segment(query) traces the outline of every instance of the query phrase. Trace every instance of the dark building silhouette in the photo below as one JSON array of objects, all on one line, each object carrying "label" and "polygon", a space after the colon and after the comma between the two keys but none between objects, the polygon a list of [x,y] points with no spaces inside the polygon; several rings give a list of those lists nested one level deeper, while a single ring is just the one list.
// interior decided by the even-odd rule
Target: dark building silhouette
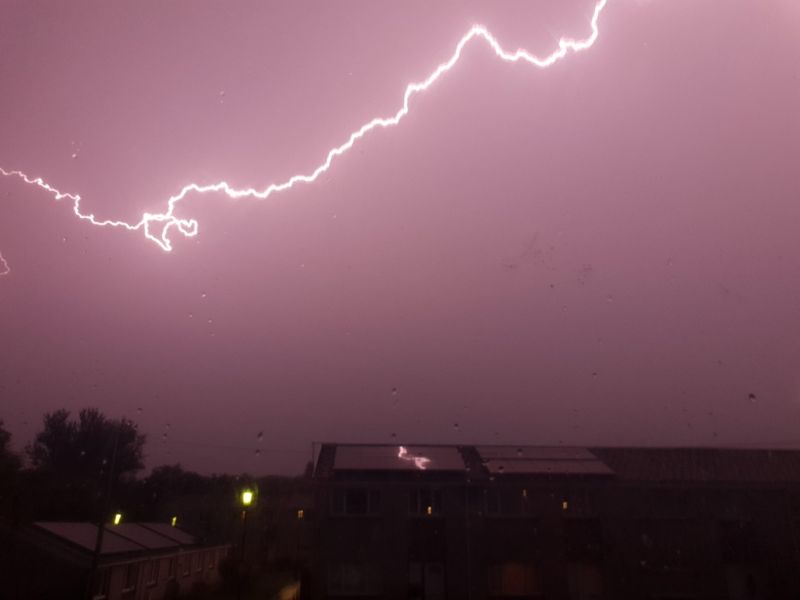
[{"label": "dark building silhouette", "polygon": [[687,449],[321,444],[313,473],[316,506],[313,527],[313,553],[303,592],[309,598],[475,599],[504,598],[593,599],[660,598],[752,600],[800,598],[800,451],[717,449]]},{"label": "dark building silhouette", "polygon": [[39,522],[23,527],[0,527],[0,599],[78,599],[90,597],[94,600],[157,600],[177,597],[195,589],[216,585],[219,581],[219,563],[230,552],[230,545],[199,545],[193,536],[166,523],[124,523],[105,527],[96,570],[93,575],[90,589],[87,589],[97,536],[97,525],[85,522]]}]

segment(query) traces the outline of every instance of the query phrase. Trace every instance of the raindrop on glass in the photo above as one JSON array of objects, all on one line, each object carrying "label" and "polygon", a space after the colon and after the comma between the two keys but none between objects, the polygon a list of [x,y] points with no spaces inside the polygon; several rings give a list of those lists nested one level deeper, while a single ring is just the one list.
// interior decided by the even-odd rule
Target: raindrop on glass
[{"label": "raindrop on glass", "polygon": [[749,400],[754,403],[757,399],[756,395],[755,394],[751,392],[748,396]]},{"label": "raindrop on glass", "polygon": [[201,298],[205,299],[206,297],[207,299],[207,294],[206,292],[202,292],[201,294]]},{"label": "raindrop on glass", "polygon": [[263,437],[263,431],[259,431],[257,435],[257,439],[260,443],[262,441]]}]

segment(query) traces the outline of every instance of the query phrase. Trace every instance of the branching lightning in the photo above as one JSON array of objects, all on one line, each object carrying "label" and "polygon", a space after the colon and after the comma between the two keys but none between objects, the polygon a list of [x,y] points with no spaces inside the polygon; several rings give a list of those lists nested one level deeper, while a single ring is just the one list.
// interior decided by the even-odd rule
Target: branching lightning
[{"label": "branching lightning", "polygon": [[[193,191],[200,194],[221,192],[234,199],[247,197],[265,199],[276,193],[287,190],[300,183],[312,183],[330,168],[334,159],[350,150],[356,142],[373,130],[384,129],[398,125],[409,112],[412,97],[428,89],[457,64],[465,47],[474,40],[484,40],[499,59],[510,63],[523,62],[541,68],[549,67],[570,54],[586,50],[594,44],[599,35],[598,20],[608,0],[597,0],[590,22],[591,32],[587,37],[579,40],[564,37],[560,38],[556,49],[544,57],[538,57],[523,49],[510,52],[503,49],[499,42],[484,26],[475,25],[461,38],[449,59],[439,65],[423,80],[406,85],[401,108],[392,116],[373,118],[351,133],[345,142],[329,150],[324,161],[309,173],[293,175],[283,182],[270,184],[266,189],[236,188],[224,181],[207,185],[192,183],[185,185],[179,192],[168,199],[165,212],[156,213],[144,212],[138,222],[130,222],[97,218],[94,214],[81,212],[81,195],[62,192],[39,177],[32,177],[20,171],[0,169],[0,173],[5,176],[16,176],[28,184],[41,188],[52,195],[56,201],[67,199],[72,203],[73,213],[80,219],[95,225],[143,232],[145,237],[155,243],[163,250],[169,252],[174,248],[170,234],[175,228],[185,237],[195,237],[198,232],[198,222],[194,219],[176,217],[176,206]],[[8,274],[11,269],[0,254],[0,276]]]},{"label": "branching lightning", "polygon": [[409,454],[407,448],[404,446],[400,446],[398,449],[398,458],[402,460],[407,461],[413,462],[416,468],[420,470],[426,470],[428,465],[432,461],[428,458],[420,455],[416,456]]}]

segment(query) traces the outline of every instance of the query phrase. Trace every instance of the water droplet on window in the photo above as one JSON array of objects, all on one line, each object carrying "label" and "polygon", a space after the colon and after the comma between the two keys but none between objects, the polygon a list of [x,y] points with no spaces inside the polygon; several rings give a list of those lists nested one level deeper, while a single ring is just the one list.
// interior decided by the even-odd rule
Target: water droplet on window
[{"label": "water droplet on window", "polygon": [[390,435],[391,438],[395,439],[397,436],[397,434],[393,432]]},{"label": "water droplet on window", "polygon": [[522,457],[523,453],[522,449],[520,448],[518,448],[516,452],[517,452],[517,457]]},{"label": "water droplet on window", "polygon": [[138,407],[137,409],[137,413],[140,414],[141,414],[143,410],[142,407]]},{"label": "water droplet on window", "polygon": [[208,324],[212,324],[213,323],[213,319],[209,318],[207,321]]},{"label": "water droplet on window", "polygon": [[614,298],[613,295],[609,294],[606,297],[606,301],[610,303],[613,302]]},{"label": "water droplet on window", "polygon": [[205,299],[206,297],[207,299],[207,294],[206,292],[202,292],[201,294],[201,298]]},{"label": "water droplet on window", "polygon": [[188,313],[188,318],[193,318],[193,313],[189,312],[191,313]]},{"label": "water droplet on window", "polygon": [[261,452],[260,448],[255,450],[255,455],[258,456],[260,456]]},{"label": "water droplet on window", "polygon": [[752,393],[749,393],[748,397],[751,402],[755,402],[757,399],[757,398],[755,394],[751,392]]},{"label": "water droplet on window", "polygon": [[498,468],[498,472],[501,473],[505,472],[504,471],[504,466],[502,465],[501,464]]},{"label": "water droplet on window", "polygon": [[398,393],[398,388],[394,387],[393,389],[392,387],[392,394],[393,396],[397,396],[399,392]]},{"label": "water droplet on window", "polygon": [[78,153],[77,152],[73,152],[71,155],[72,160],[73,159],[77,159],[78,155]]},{"label": "water droplet on window", "polygon": [[454,422],[453,427],[455,430],[459,430],[459,424]]},{"label": "water droplet on window", "polygon": [[259,431],[257,435],[257,439],[260,443],[263,439],[263,431]]},{"label": "water droplet on window", "polygon": [[595,378],[598,376],[598,373],[595,371],[592,372],[592,377]]},{"label": "water droplet on window", "polygon": [[68,240],[69,239],[65,236],[61,236],[63,237],[61,239],[62,243],[66,243]]}]

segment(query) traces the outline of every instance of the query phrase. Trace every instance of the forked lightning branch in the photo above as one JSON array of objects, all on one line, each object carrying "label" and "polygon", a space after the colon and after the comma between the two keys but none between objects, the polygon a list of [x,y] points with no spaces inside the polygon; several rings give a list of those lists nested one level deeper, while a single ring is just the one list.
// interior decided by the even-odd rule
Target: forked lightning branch
[{"label": "forked lightning branch", "polygon": [[[185,237],[195,237],[199,230],[198,221],[192,218],[179,217],[176,213],[178,205],[191,194],[222,193],[233,199],[246,198],[264,199],[302,183],[312,183],[330,168],[336,158],[346,153],[362,138],[374,130],[397,126],[409,112],[411,99],[416,95],[427,90],[458,63],[466,46],[474,41],[484,41],[499,59],[512,63],[523,62],[539,68],[547,68],[569,55],[592,47],[599,35],[598,22],[608,0],[599,0],[594,6],[590,22],[590,33],[583,39],[560,38],[556,48],[548,55],[541,57],[536,56],[521,48],[513,52],[505,50],[494,36],[484,26],[475,25],[459,40],[452,55],[438,66],[423,80],[409,84],[405,89],[401,107],[391,116],[373,118],[351,133],[345,141],[329,150],[324,160],[310,172],[296,174],[281,182],[271,184],[263,189],[237,188],[225,181],[209,184],[189,183],[168,199],[164,212],[145,212],[137,222],[98,218],[93,212],[83,212],[80,195],[61,191],[39,177],[31,176],[19,170],[7,170],[0,167],[0,174],[9,177],[15,177],[50,194],[57,201],[68,200],[76,217],[95,226],[123,229],[129,231],[141,231],[147,239],[155,243],[164,251],[171,251],[173,247],[171,233],[176,230]],[[6,259],[0,253],[0,277],[9,274],[11,269]]]}]

